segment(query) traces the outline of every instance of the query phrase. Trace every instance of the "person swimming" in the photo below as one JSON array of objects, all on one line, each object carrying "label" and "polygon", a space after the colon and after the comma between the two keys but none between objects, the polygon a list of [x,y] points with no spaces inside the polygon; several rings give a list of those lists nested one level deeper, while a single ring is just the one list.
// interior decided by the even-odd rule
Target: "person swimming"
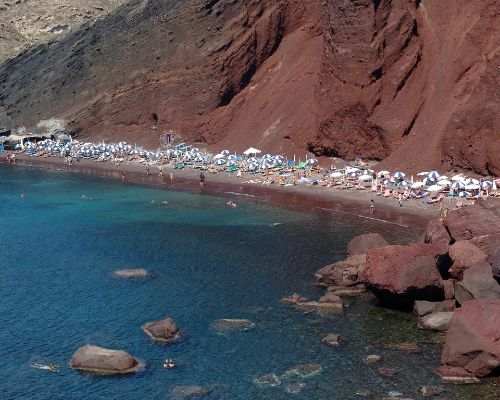
[{"label": "person swimming", "polygon": [[228,206],[233,208],[237,207],[236,203],[232,202],[234,201],[229,200],[226,204]]},{"label": "person swimming", "polygon": [[173,368],[176,366],[173,360],[167,358],[164,363],[163,366],[168,369]]}]

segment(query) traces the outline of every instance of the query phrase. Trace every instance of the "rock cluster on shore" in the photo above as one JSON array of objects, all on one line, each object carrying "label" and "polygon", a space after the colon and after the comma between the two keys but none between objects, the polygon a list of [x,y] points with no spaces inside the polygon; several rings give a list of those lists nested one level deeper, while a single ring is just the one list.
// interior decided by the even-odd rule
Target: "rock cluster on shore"
[{"label": "rock cluster on shore", "polygon": [[[327,287],[327,293],[338,293],[363,284],[374,293],[383,306],[414,311],[418,315],[418,328],[447,333],[439,373],[444,381],[455,383],[473,383],[482,377],[499,374],[500,368],[500,203],[498,199],[478,200],[475,205],[452,211],[444,220],[430,220],[421,242],[404,245],[389,245],[376,235],[361,235],[351,240],[348,247],[349,258],[324,267],[317,271],[316,278],[319,285]],[[308,303],[300,297],[294,299],[296,304]],[[367,358],[364,363],[372,362]]]}]

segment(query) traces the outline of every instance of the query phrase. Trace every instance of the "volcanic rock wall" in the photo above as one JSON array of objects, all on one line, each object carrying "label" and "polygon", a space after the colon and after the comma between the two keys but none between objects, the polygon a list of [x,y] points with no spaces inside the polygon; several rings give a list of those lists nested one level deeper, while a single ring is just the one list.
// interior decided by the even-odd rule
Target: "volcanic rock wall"
[{"label": "volcanic rock wall", "polygon": [[352,158],[356,156],[381,160],[384,166],[412,170],[420,168],[467,168],[481,173],[500,174],[499,2],[492,0],[456,0],[452,3],[435,0],[164,0],[132,0],[93,25],[86,25],[57,42],[34,47],[0,66],[0,107],[4,106],[14,126],[34,126],[38,121],[54,117],[69,119],[71,128],[84,137],[127,140],[157,147],[161,132],[172,129],[188,140],[242,150],[251,145],[269,151],[293,153],[309,150],[318,155]]}]

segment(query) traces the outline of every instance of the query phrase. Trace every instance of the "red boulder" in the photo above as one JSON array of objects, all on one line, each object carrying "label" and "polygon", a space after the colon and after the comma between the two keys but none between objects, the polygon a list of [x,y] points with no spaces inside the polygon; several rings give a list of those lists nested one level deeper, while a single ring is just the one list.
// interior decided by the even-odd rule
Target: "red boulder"
[{"label": "red boulder", "polygon": [[434,219],[429,221],[426,230],[424,234],[424,243],[438,244],[443,245],[447,247],[451,243],[451,238],[442,220]]},{"label": "red boulder", "polygon": [[466,270],[462,281],[456,283],[455,290],[456,301],[461,304],[474,299],[500,299],[500,286],[493,277],[491,265],[484,261],[477,263]]},{"label": "red boulder", "polygon": [[350,256],[364,254],[368,253],[368,251],[379,247],[383,247],[389,245],[389,244],[380,234],[376,233],[371,233],[367,234],[363,234],[355,237],[349,242],[348,247],[348,253]]},{"label": "red boulder", "polygon": [[461,308],[455,310],[449,326],[441,359],[441,367],[438,372],[449,375],[449,371],[456,371],[458,376],[471,374],[477,377],[482,377],[499,372],[500,362],[500,300],[492,300],[480,299],[466,302]]},{"label": "red boulder", "polygon": [[449,247],[449,255],[453,263],[451,268],[448,270],[451,276],[457,279],[462,279],[463,273],[466,269],[478,262],[483,261],[487,259],[487,255],[470,241],[464,240],[460,240]]},{"label": "red boulder", "polygon": [[436,260],[443,255],[443,247],[438,245],[419,243],[402,246],[394,245],[371,250],[367,255],[367,262],[362,275],[364,281],[382,303],[389,306],[400,308],[411,309],[415,300],[444,301],[443,283],[437,267]]}]

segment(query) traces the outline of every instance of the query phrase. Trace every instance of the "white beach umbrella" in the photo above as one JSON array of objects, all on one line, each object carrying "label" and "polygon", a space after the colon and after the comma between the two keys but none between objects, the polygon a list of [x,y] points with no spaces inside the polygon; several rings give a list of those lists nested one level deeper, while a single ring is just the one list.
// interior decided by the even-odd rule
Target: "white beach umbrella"
[{"label": "white beach umbrella", "polygon": [[430,192],[437,192],[443,189],[442,188],[442,187],[438,185],[433,185],[429,187],[426,190]]},{"label": "white beach umbrella", "polygon": [[345,168],[346,173],[348,174],[355,173],[360,171],[360,169],[356,167],[351,167],[349,166]]},{"label": "white beach umbrella", "polygon": [[395,178],[397,179],[404,178],[406,175],[402,172],[396,172],[394,175]]},{"label": "white beach umbrella", "polygon": [[379,177],[383,175],[385,176],[386,175],[390,175],[390,171],[384,170],[383,171],[379,171],[377,174],[378,177],[379,175]]},{"label": "white beach umbrella", "polygon": [[451,186],[452,189],[459,190],[465,189],[465,184],[463,182],[459,181],[455,181]]},{"label": "white beach umbrella", "polygon": [[359,182],[360,181],[365,181],[363,182],[370,181],[372,180],[372,176],[367,174],[365,174],[358,177]]},{"label": "white beach umbrella", "polygon": [[471,178],[466,181],[466,185],[471,185],[469,184],[478,185],[480,184],[479,180]]},{"label": "white beach umbrella", "polygon": [[419,181],[415,182],[411,185],[411,188],[415,189],[420,188],[426,185],[424,184],[426,183]]},{"label": "white beach umbrella", "polygon": [[445,175],[441,175],[443,176],[439,176],[438,179],[437,177],[438,181],[445,180],[449,180],[449,178]]},{"label": "white beach umbrella", "polygon": [[314,159],[308,159],[307,162],[307,164],[312,164],[310,165],[314,164],[317,164],[318,162],[318,160]]},{"label": "white beach umbrella", "polygon": [[466,185],[465,188],[467,190],[476,190],[480,189],[480,185],[478,184],[468,184],[470,185]]},{"label": "white beach umbrella", "polygon": [[437,185],[446,187],[447,186],[451,186],[452,184],[452,182],[448,180],[444,179],[446,180],[438,180]]},{"label": "white beach umbrella", "polygon": [[485,181],[480,184],[480,185],[482,189],[491,189],[493,186],[493,182],[489,181]]},{"label": "white beach umbrella", "polygon": [[440,176],[438,172],[436,171],[431,171],[427,176],[432,179],[436,179]]},{"label": "white beach umbrella", "polygon": [[463,197],[471,196],[470,195],[470,193],[465,191],[460,191],[462,192],[459,192],[458,196]]},{"label": "white beach umbrella", "polygon": [[262,151],[253,147],[251,147],[246,150],[245,150],[243,154],[246,155],[254,155],[262,153],[260,152]]},{"label": "white beach umbrella", "polygon": [[338,178],[344,176],[344,174],[343,173],[336,171],[338,172],[334,172],[330,174],[330,177],[334,178]]}]

